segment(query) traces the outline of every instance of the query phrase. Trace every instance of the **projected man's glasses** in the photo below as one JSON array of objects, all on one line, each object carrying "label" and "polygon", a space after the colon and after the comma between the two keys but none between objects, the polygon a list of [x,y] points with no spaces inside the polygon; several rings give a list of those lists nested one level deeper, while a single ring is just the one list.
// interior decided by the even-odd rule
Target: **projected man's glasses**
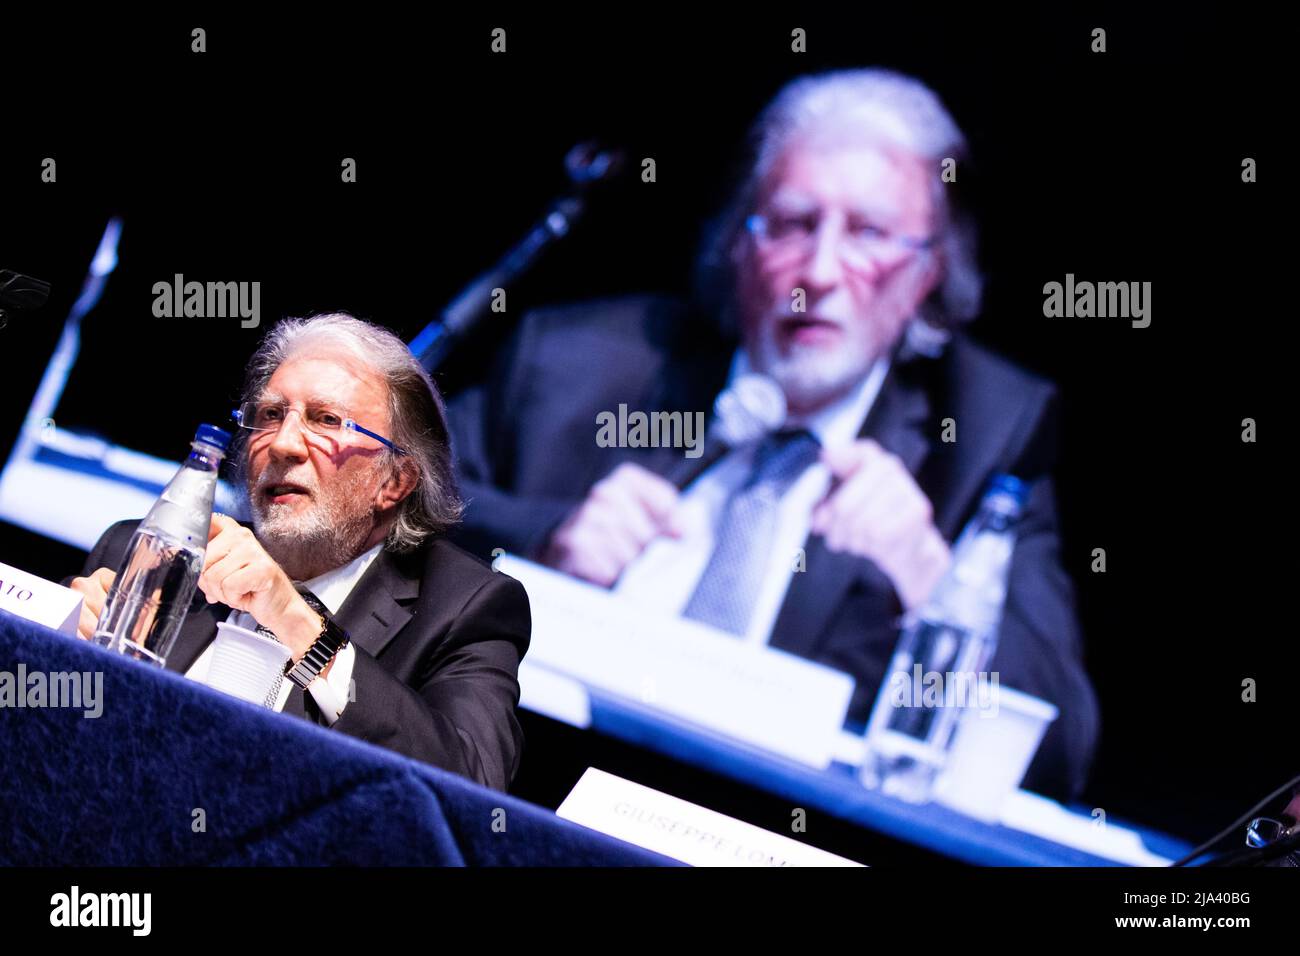
[{"label": "projected man's glasses", "polygon": [[[914,237],[890,233],[866,222],[857,222],[850,217],[844,224],[839,236],[838,250],[843,260],[853,265],[861,267],[898,260],[909,254],[930,248],[935,242],[935,237]],[[816,246],[818,232],[822,226],[822,217],[815,213],[772,213],[750,215],[744,224],[761,249],[782,255],[803,258],[810,254]]]},{"label": "projected man's glasses", "polygon": [[310,406],[304,411],[286,403],[274,402],[246,402],[231,413],[232,419],[242,428],[255,432],[278,431],[291,413],[298,413],[300,427],[318,436],[339,440],[348,433],[358,433],[369,437],[383,444],[398,454],[403,455],[408,453],[383,436],[362,426],[346,415],[327,406]]}]

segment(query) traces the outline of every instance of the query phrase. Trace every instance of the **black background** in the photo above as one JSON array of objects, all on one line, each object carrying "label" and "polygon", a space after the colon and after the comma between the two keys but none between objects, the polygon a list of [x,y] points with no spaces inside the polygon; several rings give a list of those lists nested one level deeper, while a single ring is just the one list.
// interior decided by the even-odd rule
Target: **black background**
[{"label": "black background", "polygon": [[[197,421],[223,421],[256,341],[277,316],[344,308],[412,337],[460,287],[524,232],[565,184],[561,158],[576,140],[597,136],[657,161],[656,184],[632,175],[612,187],[572,237],[509,294],[509,311],[441,379],[449,392],[471,379],[517,315],[536,304],[643,290],[687,291],[700,228],[725,198],[748,123],[787,79],[806,71],[877,64],[913,72],[938,90],[970,138],[975,162],[958,173],[980,212],[988,292],[974,335],[1062,386],[1065,413],[1059,481],[1065,563],[1077,583],[1090,669],[1102,702],[1103,738],[1085,804],[1194,838],[1208,835],[1296,771],[1293,637],[1281,612],[1294,572],[1279,456],[1286,423],[1280,403],[1293,309],[1279,307],[1281,278],[1279,100],[1270,41],[1282,31],[1251,11],[1125,13],[1093,6],[1004,13],[926,9],[894,16],[857,4],[851,13],[798,5],[757,12],[636,6],[447,16],[326,14],[301,10],[291,23],[203,14],[7,22],[0,38],[6,109],[0,137],[0,264],[53,282],[50,303],[0,330],[0,453],[6,456],[109,215],[124,216],[121,263],[84,328],[81,357],[55,416],[61,426],[97,431],[122,444],[179,462]],[[152,285],[177,273],[198,281],[261,281],[263,327],[243,330],[237,320],[154,319]],[[1082,280],[1152,282],[1152,325],[1136,330],[1123,320],[1044,319],[1042,286],[1070,272]],[[82,554],[0,522],[0,559],[56,579],[79,568]],[[539,724],[522,779],[539,799],[573,780],[545,779],[547,731]],[[508,53],[489,52],[492,27],[508,29]],[[206,27],[208,53],[190,53],[191,27]],[[1242,184],[1241,160],[1257,158],[1261,182]],[[808,54],[790,52],[790,29],[808,30]],[[342,157],[357,158],[358,183],[340,183]],[[1108,29],[1107,53],[1089,52],[1093,26]],[[40,161],[57,159],[58,183],[40,183]],[[1244,417],[1258,420],[1258,444],[1239,440]],[[1106,548],[1107,573],[1090,572],[1092,548]],[[1241,681],[1258,680],[1258,702],[1242,703]]]}]

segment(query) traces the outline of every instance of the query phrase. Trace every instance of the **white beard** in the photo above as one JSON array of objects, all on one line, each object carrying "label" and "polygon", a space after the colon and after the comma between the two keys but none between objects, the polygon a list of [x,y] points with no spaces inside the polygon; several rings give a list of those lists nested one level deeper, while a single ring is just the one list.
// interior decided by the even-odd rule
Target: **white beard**
[{"label": "white beard", "polygon": [[867,351],[850,347],[831,350],[826,348],[792,345],[783,355],[770,334],[760,335],[751,352],[751,361],[755,370],[771,377],[782,389],[791,408],[815,409],[823,407],[846,394],[867,375],[876,358]]},{"label": "white beard", "polygon": [[304,581],[346,564],[359,554],[375,525],[371,510],[358,508],[356,502],[368,500],[363,476],[346,486],[335,487],[329,495],[321,496],[319,488],[313,490],[314,499],[305,511],[297,512],[292,504],[268,504],[255,495],[251,503],[252,520],[256,536],[267,552],[293,580]]}]

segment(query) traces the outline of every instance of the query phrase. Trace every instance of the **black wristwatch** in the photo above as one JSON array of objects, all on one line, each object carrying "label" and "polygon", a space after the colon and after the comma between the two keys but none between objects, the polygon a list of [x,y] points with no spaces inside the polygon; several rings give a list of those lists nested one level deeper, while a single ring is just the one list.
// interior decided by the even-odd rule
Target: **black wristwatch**
[{"label": "black wristwatch", "polygon": [[301,660],[286,664],[285,675],[299,687],[306,689],[311,682],[316,679],[338,652],[349,640],[348,634],[334,619],[322,602],[307,587],[295,586],[298,592],[312,609],[322,617],[323,621],[321,632]]}]

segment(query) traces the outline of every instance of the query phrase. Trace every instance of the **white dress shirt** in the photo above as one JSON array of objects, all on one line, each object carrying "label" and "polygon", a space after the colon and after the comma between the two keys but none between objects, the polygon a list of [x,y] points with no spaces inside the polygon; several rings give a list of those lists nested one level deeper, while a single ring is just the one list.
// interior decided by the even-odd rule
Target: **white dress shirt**
[{"label": "white dress shirt", "polygon": [[[678,508],[683,531],[681,538],[658,537],[629,565],[612,590],[630,600],[680,615],[693,593],[713,553],[716,535],[729,497],[749,477],[757,442],[734,449],[685,489]],[[779,501],[777,525],[759,596],[743,640],[758,644],[766,644],[794,574],[803,567],[801,550],[809,534],[812,510],[830,488],[832,477],[827,467],[819,460],[791,484]],[[843,446],[855,440],[880,390],[890,364],[887,356],[877,361],[861,382],[842,399],[801,420],[791,416],[785,427],[804,427],[817,437],[823,448]],[[728,385],[751,369],[743,349],[733,357]]]},{"label": "white dress shirt", "polygon": [[[328,723],[332,725],[339,719],[347,705],[355,658],[355,650],[350,640],[336,655],[327,676],[314,679],[307,687]],[[337,614],[341,606],[382,548],[382,541],[347,564],[305,582],[306,586],[332,614]],[[215,641],[208,645],[186,673],[186,677],[205,683]],[[255,631],[259,624],[248,612],[234,610],[227,619],[227,623]],[[281,684],[275,710],[282,711],[295,684],[286,677]]]}]

